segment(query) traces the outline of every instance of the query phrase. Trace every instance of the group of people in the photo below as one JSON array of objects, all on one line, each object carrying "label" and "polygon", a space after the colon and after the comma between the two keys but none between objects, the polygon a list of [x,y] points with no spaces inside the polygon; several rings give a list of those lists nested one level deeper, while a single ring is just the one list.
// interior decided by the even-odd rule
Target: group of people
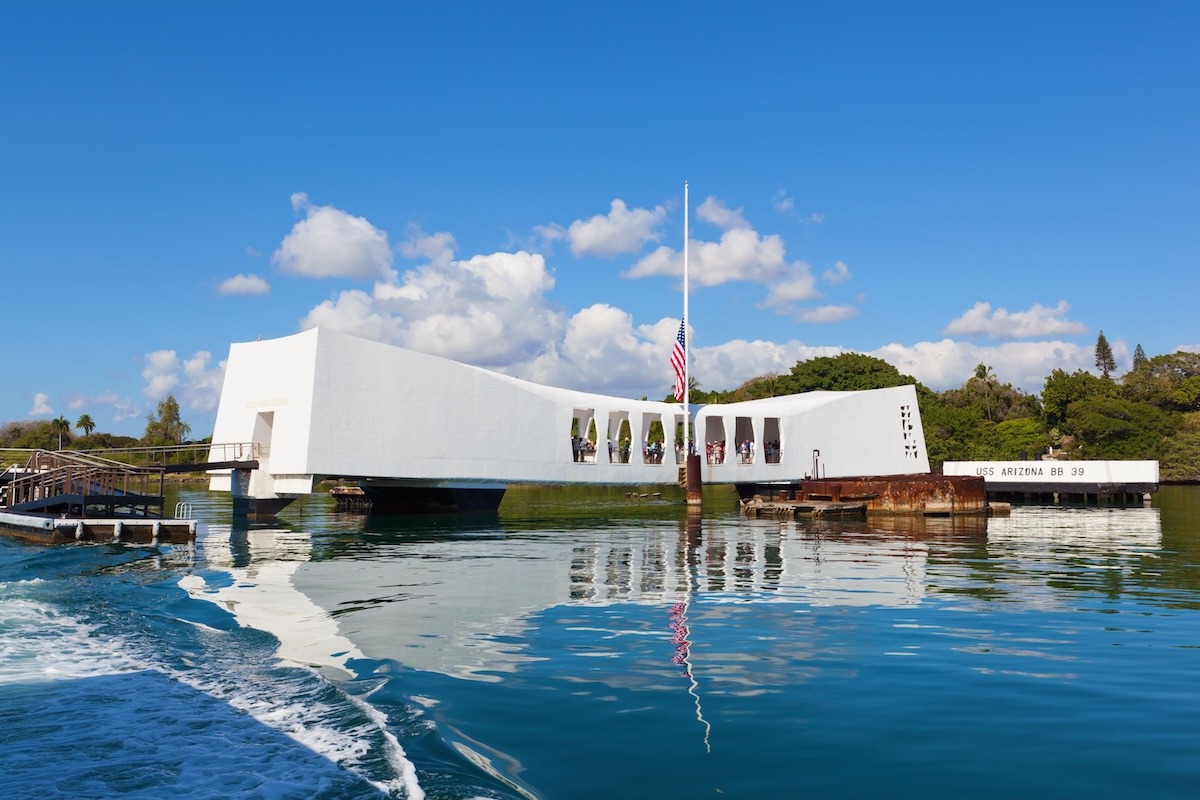
[{"label": "group of people", "polygon": [[[727,443],[722,440],[707,443],[705,448],[707,463],[711,465],[726,463],[726,455]],[[737,464],[751,464],[755,462],[755,454],[756,446],[754,441],[749,438],[736,444]],[[778,441],[764,442],[764,449],[766,456],[766,463],[779,463],[780,445]]]},{"label": "group of people", "polygon": [[[578,462],[595,462],[596,444],[585,438],[577,436],[572,436],[572,445],[573,461]],[[631,452],[631,442],[625,441],[618,443],[610,441],[608,445],[610,463],[629,463]],[[662,464],[665,451],[665,444],[660,441],[651,441],[643,449],[643,463],[650,464]],[[677,461],[682,461],[683,443],[676,443],[676,450]]]}]

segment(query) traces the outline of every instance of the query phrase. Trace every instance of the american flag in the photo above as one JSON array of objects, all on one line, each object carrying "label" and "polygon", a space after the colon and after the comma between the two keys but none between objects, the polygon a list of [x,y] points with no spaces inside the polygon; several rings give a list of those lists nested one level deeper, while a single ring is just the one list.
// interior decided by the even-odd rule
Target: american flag
[{"label": "american flag", "polygon": [[686,345],[685,320],[681,320],[679,329],[670,359],[675,374],[674,395],[677,400],[683,401],[685,395],[686,365]]}]

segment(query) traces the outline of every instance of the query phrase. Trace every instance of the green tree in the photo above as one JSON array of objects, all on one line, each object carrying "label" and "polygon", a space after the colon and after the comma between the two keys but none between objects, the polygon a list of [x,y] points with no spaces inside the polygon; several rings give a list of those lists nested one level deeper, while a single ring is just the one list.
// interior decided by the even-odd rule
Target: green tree
[{"label": "green tree", "polygon": [[1068,408],[1067,424],[1074,433],[1083,449],[1083,456],[1090,459],[1158,459],[1164,448],[1166,438],[1174,433],[1182,419],[1145,403],[1137,403],[1118,397],[1093,397],[1072,403]]},{"label": "green tree", "polygon": [[1036,458],[1047,450],[1051,443],[1050,437],[1043,427],[1032,417],[1006,420],[984,429],[980,444],[980,453],[974,457],[978,460],[1024,460]]},{"label": "green tree", "polygon": [[958,407],[978,406],[982,411],[982,415],[987,421],[999,423],[1006,420],[1023,418],[1040,415],[1040,405],[1036,396],[1029,395],[1009,384],[1000,384],[991,368],[981,363],[975,368],[975,372],[960,389],[948,390],[941,395],[947,405]]},{"label": "green tree", "polygon": [[1160,476],[1162,480],[1191,481],[1200,480],[1200,412],[1192,412],[1182,415],[1181,424],[1177,432],[1166,440],[1160,458]]},{"label": "green tree", "polygon": [[1044,423],[1047,429],[1057,429],[1067,434],[1075,433],[1068,426],[1067,417],[1068,409],[1071,403],[1096,397],[1115,397],[1118,393],[1118,388],[1112,383],[1083,370],[1070,374],[1060,369],[1055,369],[1045,380],[1041,398]]},{"label": "green tree", "polygon": [[931,469],[937,472],[945,461],[975,460],[977,453],[976,444],[980,441],[984,427],[989,424],[983,417],[982,407],[977,405],[963,406],[953,406],[942,402],[936,395],[921,400],[920,405],[926,447]]},{"label": "green tree", "polygon": [[1132,369],[1136,371],[1136,370],[1148,361],[1142,346],[1139,342],[1135,348],[1132,361]]},{"label": "green tree", "polygon": [[63,436],[65,433],[68,437],[68,443],[70,434],[71,426],[68,420],[65,417],[62,416],[50,421],[51,429],[57,434],[58,440],[58,449],[62,450]]},{"label": "green tree", "polygon": [[1112,350],[1102,330],[1100,332],[1095,345],[1095,365],[1100,371],[1103,378],[1109,378],[1110,374],[1116,370],[1116,362]]},{"label": "green tree", "polygon": [[1122,379],[1122,395],[1130,400],[1148,403],[1163,409],[1183,412],[1200,411],[1200,354],[1182,351],[1171,354],[1157,356],[1130,370]]},{"label": "green tree", "polygon": [[75,428],[83,430],[85,436],[90,436],[94,430],[96,426],[93,420],[89,415],[85,413],[78,418],[75,424]]},{"label": "green tree", "polygon": [[190,426],[181,419],[180,410],[178,403],[172,394],[168,394],[163,400],[158,403],[156,414],[148,415],[146,428],[141,443],[146,446],[163,446],[180,444],[184,442],[190,432]]},{"label": "green tree", "polygon": [[778,376],[777,385],[785,395],[818,390],[847,391],[894,387],[918,383],[913,377],[900,373],[895,367],[879,358],[857,353],[845,353],[831,357],[820,357],[797,363],[788,375]]}]

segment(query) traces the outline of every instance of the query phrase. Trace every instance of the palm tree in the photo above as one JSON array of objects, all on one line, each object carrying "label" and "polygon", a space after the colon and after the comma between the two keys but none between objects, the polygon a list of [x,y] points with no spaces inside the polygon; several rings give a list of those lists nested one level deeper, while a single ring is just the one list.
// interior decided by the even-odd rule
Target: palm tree
[{"label": "palm tree", "polygon": [[75,427],[84,431],[85,436],[90,436],[96,426],[93,420],[87,413],[81,415],[75,423]]},{"label": "palm tree", "polygon": [[989,422],[993,421],[992,418],[992,411],[990,405],[991,386],[996,379],[996,376],[991,367],[981,362],[976,366],[973,378],[970,380],[976,380],[981,382],[984,396],[985,407]]},{"label": "palm tree", "polygon": [[70,434],[71,426],[68,420],[65,417],[61,416],[51,421],[51,429],[58,434],[58,449],[62,450],[62,438],[64,433]]}]

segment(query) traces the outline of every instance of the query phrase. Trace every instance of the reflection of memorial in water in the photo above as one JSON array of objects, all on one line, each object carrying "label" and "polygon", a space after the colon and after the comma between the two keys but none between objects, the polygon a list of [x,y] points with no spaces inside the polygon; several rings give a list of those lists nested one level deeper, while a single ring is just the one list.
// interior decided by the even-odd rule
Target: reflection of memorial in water
[{"label": "reflection of memorial in water", "polygon": [[[501,526],[407,529],[399,533],[373,532],[369,540],[348,530],[323,538],[285,529],[236,532],[202,539],[210,573],[228,571],[228,578],[190,579],[189,592],[224,606],[244,623],[270,631],[281,640],[281,657],[321,666],[339,666],[352,656],[399,660],[414,668],[487,681],[534,659],[527,637],[545,611],[569,606],[654,605],[670,609],[682,601],[697,605],[793,604],[797,606],[912,607],[936,595],[1012,600],[1037,606],[1062,604],[1076,590],[1111,591],[1129,580],[1144,554],[1162,544],[1157,509],[1017,508],[1011,518],[888,518],[854,522],[749,520],[736,516],[647,521],[616,528],[568,526],[546,531],[506,530]],[[1063,560],[1095,569],[1059,569]]]},{"label": "reflection of memorial in water", "polygon": [[316,666],[342,668],[349,657],[397,659],[414,668],[489,681],[492,673],[512,671],[534,658],[524,638],[542,612],[559,607],[633,604],[672,607],[685,598],[692,603],[789,603],[801,605],[905,606],[920,602],[926,591],[927,539],[962,532],[926,529],[890,531],[866,523],[748,521],[738,516],[633,524],[626,528],[507,532],[496,527],[407,530],[394,536],[378,531],[369,542],[346,531],[342,544],[285,528],[237,531],[215,528],[201,542],[208,566],[206,577],[190,576],[184,583],[192,595],[221,605],[245,624],[270,632],[281,640],[280,657]]},{"label": "reflection of memorial in water", "polygon": [[1114,598],[1127,592],[1141,592],[1163,582],[1160,577],[1162,541],[1160,509],[1152,507],[1025,506],[1013,509],[1012,517],[992,520],[987,539],[987,562],[991,567],[989,574],[975,576],[980,583],[986,582],[992,597],[1039,608],[1073,608],[1081,593]]}]

